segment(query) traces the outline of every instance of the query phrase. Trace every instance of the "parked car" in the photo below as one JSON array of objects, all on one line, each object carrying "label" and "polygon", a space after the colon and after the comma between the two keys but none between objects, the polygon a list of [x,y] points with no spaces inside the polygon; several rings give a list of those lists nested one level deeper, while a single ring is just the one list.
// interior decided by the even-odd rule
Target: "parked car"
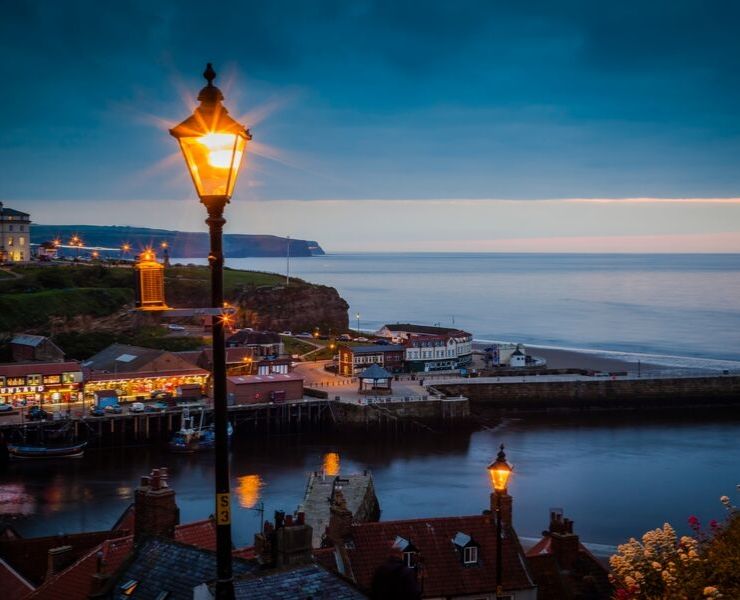
[{"label": "parked car", "polygon": [[102,417],[106,415],[106,410],[100,407],[93,407],[90,411],[90,416],[95,417]]},{"label": "parked car", "polygon": [[154,412],[161,412],[166,410],[170,407],[166,403],[162,402],[154,402],[154,403],[146,405],[144,409],[145,412],[153,413]]},{"label": "parked car", "polygon": [[122,407],[118,404],[110,404],[103,409],[107,413],[117,414],[121,414],[123,411]]},{"label": "parked car", "polygon": [[161,400],[168,399],[172,398],[172,394],[164,390],[155,390],[150,393],[150,398],[154,400]]},{"label": "parked car", "polygon": [[293,335],[291,331],[282,331],[280,335],[288,336],[292,336]]},{"label": "parked car", "polygon": [[364,337],[359,337],[355,338],[355,341],[360,342],[367,342],[369,341],[368,338]]},{"label": "parked car", "polygon": [[172,331],[184,331],[187,329],[183,326],[174,324],[168,324],[167,328]]},{"label": "parked car", "polygon": [[5,403],[1,403],[0,406],[0,413],[5,412],[9,412],[13,410],[13,406],[10,404]]},{"label": "parked car", "polygon": [[145,405],[141,402],[136,402],[132,403],[129,410],[134,413],[144,412],[145,408]]},{"label": "parked car", "polygon": [[33,406],[28,412],[27,416],[29,420],[44,420],[48,418],[49,414],[44,410],[37,406]]}]

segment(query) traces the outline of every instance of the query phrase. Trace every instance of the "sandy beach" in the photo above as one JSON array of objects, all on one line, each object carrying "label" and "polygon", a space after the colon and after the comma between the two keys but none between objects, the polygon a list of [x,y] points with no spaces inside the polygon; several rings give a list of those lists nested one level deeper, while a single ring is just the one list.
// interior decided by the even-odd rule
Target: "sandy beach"
[{"label": "sandy beach", "polygon": [[[558,369],[563,368],[576,368],[610,372],[638,372],[637,358],[633,360],[603,357],[596,353],[571,349],[531,346],[526,346],[527,354],[546,359],[548,368]],[[662,365],[641,362],[639,369],[644,373],[665,370],[670,368]],[[474,342],[474,348],[481,351],[491,343]]]}]

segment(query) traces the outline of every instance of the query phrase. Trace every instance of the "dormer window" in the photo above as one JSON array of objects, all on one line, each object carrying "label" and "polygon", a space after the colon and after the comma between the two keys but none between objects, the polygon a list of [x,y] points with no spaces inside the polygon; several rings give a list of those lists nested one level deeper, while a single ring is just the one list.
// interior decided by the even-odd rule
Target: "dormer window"
[{"label": "dormer window", "polygon": [[409,568],[415,568],[417,564],[417,559],[418,549],[410,541],[398,536],[394,539],[393,547],[401,552],[405,566]]},{"label": "dormer window", "polygon": [[453,539],[452,542],[464,566],[478,565],[479,545],[469,535],[461,532],[458,532]]},{"label": "dormer window", "polygon": [[478,548],[475,546],[469,546],[464,548],[463,555],[463,561],[465,565],[473,564],[477,564],[478,560]]}]

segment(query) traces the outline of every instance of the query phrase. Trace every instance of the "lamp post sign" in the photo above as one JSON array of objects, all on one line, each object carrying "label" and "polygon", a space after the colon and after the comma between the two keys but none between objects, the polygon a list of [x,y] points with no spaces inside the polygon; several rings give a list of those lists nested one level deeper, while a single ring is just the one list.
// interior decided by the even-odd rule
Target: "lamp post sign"
[{"label": "lamp post sign", "polygon": [[211,271],[211,307],[219,309],[212,322],[213,354],[213,380],[215,443],[215,508],[217,531],[217,570],[216,599],[234,599],[232,568],[231,512],[227,428],[226,369],[224,326],[227,315],[224,310],[222,233],[225,222],[222,214],[233,193],[247,143],[251,138],[250,131],[229,116],[222,102],[224,98],[222,92],[212,84],[216,74],[209,62],[204,73],[207,84],[198,95],[199,105],[191,116],[171,130],[170,134],[177,139],[200,200],[206,207],[210,238],[210,252],[208,258]]}]

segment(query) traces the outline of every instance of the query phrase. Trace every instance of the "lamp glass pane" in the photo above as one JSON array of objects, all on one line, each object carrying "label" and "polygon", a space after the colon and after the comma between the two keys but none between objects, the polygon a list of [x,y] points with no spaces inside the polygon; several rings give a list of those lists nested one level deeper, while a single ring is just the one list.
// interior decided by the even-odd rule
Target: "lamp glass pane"
[{"label": "lamp glass pane", "polygon": [[246,140],[238,134],[210,132],[200,136],[188,137],[183,137],[179,140],[190,173],[199,196],[222,196],[231,197],[243,156]]},{"label": "lamp glass pane", "polygon": [[489,471],[492,485],[496,491],[504,491],[507,485],[508,479],[511,473],[510,469],[502,468],[491,468]]}]

